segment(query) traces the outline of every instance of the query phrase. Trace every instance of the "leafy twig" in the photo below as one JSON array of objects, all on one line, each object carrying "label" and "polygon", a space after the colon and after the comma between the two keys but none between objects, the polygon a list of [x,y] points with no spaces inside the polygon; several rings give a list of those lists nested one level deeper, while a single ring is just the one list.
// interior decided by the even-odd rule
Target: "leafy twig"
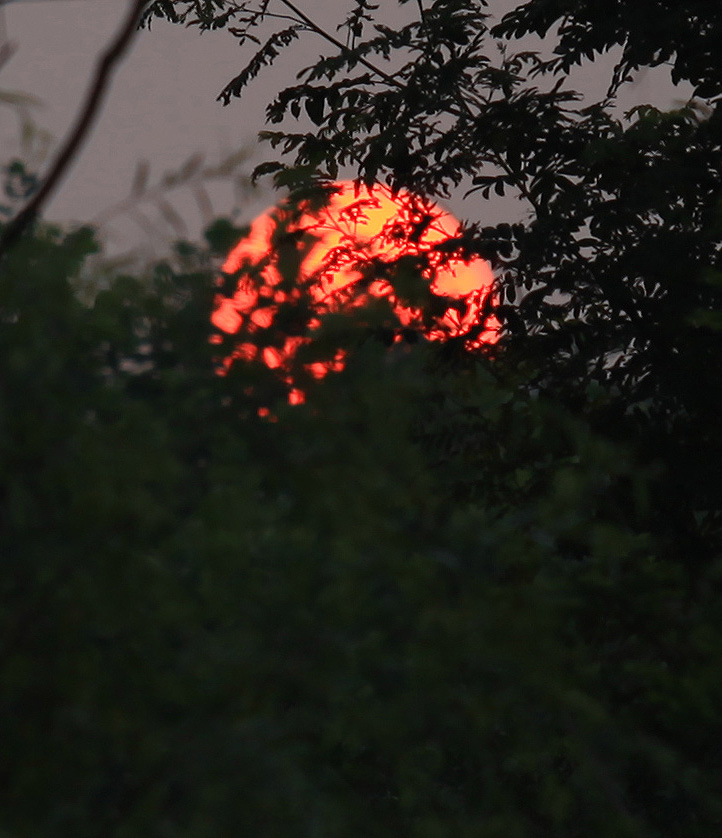
[{"label": "leafy twig", "polygon": [[[314,32],[330,42],[338,48],[342,54],[347,54],[352,51],[344,44],[319,26],[292,3],[288,0],[280,0],[281,3],[289,8],[305,24]],[[382,78],[389,84],[398,88],[403,88],[403,84],[361,56],[355,56],[356,60],[368,69]]]}]

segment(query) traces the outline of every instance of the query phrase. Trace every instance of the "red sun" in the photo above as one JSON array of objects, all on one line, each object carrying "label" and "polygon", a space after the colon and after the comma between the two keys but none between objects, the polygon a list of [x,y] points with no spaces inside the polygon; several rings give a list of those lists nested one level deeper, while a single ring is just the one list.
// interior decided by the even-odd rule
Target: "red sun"
[{"label": "red sun", "polygon": [[[249,361],[258,358],[281,375],[289,386],[291,402],[303,401],[303,393],[296,387],[292,367],[299,347],[310,342],[323,314],[360,308],[374,298],[386,298],[396,326],[397,340],[403,331],[412,329],[435,341],[463,335],[480,322],[483,307],[492,291],[494,277],[489,263],[478,257],[468,261],[448,256],[440,245],[460,235],[460,222],[437,205],[402,191],[395,196],[383,184],[357,190],[352,182],[335,183],[333,193],[321,208],[306,204],[296,208],[286,203],[265,211],[254,220],[249,233],[231,252],[221,270],[226,274],[239,274],[234,296],[218,295],[212,321],[220,331],[238,335],[239,342],[225,366],[238,359]],[[394,278],[402,266],[429,282],[428,289],[437,301],[431,321],[407,299],[402,304]],[[289,334],[273,341],[264,340],[263,332],[274,328],[280,308],[301,304],[303,299],[311,312],[304,334]],[[343,368],[345,353],[341,348],[332,359],[304,365],[316,379]],[[496,342],[499,323],[491,316],[473,339],[473,345]]]}]

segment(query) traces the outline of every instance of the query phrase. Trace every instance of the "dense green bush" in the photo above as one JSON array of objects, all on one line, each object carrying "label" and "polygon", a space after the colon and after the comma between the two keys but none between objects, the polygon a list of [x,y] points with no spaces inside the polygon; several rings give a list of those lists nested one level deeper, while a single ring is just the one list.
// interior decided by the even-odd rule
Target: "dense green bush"
[{"label": "dense green bush", "polygon": [[258,418],[248,388],[252,369],[216,376],[209,324],[213,287],[206,253],[190,248],[144,278],[120,277],[89,306],[79,303],[72,284],[94,243],[91,234],[40,228],[10,254],[1,279],[2,486],[2,824],[6,835],[594,835],[709,835],[719,821],[719,679],[716,668],[721,629],[715,564],[690,577],[650,526],[649,493],[659,473],[638,468],[633,452],[605,441],[560,408],[512,383],[502,366],[479,358],[450,358],[428,343],[387,347],[371,339],[361,342],[344,372],[317,385],[303,406],[274,405],[276,423]]}]

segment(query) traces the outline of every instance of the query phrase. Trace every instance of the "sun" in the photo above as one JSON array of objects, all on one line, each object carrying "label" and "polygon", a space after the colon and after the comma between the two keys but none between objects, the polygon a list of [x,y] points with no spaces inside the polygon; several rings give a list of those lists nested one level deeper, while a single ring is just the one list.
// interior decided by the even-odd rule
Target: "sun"
[{"label": "sun", "polygon": [[[449,213],[434,203],[402,191],[395,195],[384,185],[357,188],[353,182],[341,182],[318,204],[307,201],[297,206],[286,202],[265,211],[254,220],[247,235],[230,253],[221,269],[224,275],[236,275],[236,289],[229,295],[218,292],[211,322],[221,331],[238,337],[238,343],[225,364],[259,359],[285,379],[291,402],[303,401],[303,394],[294,378],[293,369],[298,347],[311,342],[324,314],[356,310],[374,300],[386,300],[394,321],[396,339],[413,331],[435,341],[469,334],[480,322],[487,303],[492,300],[494,277],[490,264],[478,257],[465,261],[448,253],[444,244],[459,236],[462,225]],[[296,306],[308,313],[301,333],[277,334],[279,313]],[[305,370],[317,379],[344,368],[345,350],[339,349],[331,358],[306,364]],[[499,323],[490,315],[471,340],[475,346],[496,342]],[[424,299],[434,301],[432,317],[424,316]],[[269,340],[270,330],[275,330],[275,340]],[[412,289],[404,295],[401,286]]]}]

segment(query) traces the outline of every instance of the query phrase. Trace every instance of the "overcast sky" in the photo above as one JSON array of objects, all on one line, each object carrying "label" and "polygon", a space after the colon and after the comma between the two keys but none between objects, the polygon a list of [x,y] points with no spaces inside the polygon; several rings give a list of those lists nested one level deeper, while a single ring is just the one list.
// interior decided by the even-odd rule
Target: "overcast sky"
[{"label": "overcast sky", "polygon": [[[226,30],[200,34],[197,28],[187,29],[156,21],[150,32],[142,30],[117,74],[89,142],[45,213],[53,220],[89,220],[127,196],[138,162],[146,159],[151,165],[151,181],[181,164],[194,153],[203,152],[210,162],[218,160],[222,154],[244,147],[253,155],[247,170],[262,159],[265,148],[257,146],[256,132],[263,128],[263,112],[268,99],[278,87],[291,80],[297,69],[312,62],[331,45],[308,35],[292,53],[284,57],[239,100],[224,108],[216,99],[218,92],[248,61],[252,44],[242,49]],[[44,106],[35,113],[35,120],[59,139],[64,136],[75,118],[99,52],[113,36],[127,12],[129,0],[16,0],[0,9],[0,34],[17,46],[17,52],[0,72],[0,92],[21,91],[39,99]],[[641,101],[668,107],[688,93],[673,88],[665,69],[641,76],[625,96],[625,106]],[[299,5],[330,31],[340,22],[349,3],[342,0],[298,0]],[[0,106],[0,138],[4,161],[16,146],[17,120],[11,109]],[[594,97],[605,89],[610,62],[600,68],[584,70],[574,83]],[[464,201],[459,193],[448,202],[456,215],[473,220],[491,211],[477,195]],[[200,225],[192,198],[178,191],[170,201],[183,214],[194,234]],[[229,213],[234,201],[229,188],[214,187],[210,191],[214,209],[219,214]],[[377,0],[388,19],[413,13],[413,3],[399,9],[397,0]],[[250,216],[272,199],[269,192],[246,201],[244,215]],[[124,227],[116,220],[115,237],[141,235],[130,223]],[[518,4],[511,0],[491,0],[493,10],[503,11]]]}]

